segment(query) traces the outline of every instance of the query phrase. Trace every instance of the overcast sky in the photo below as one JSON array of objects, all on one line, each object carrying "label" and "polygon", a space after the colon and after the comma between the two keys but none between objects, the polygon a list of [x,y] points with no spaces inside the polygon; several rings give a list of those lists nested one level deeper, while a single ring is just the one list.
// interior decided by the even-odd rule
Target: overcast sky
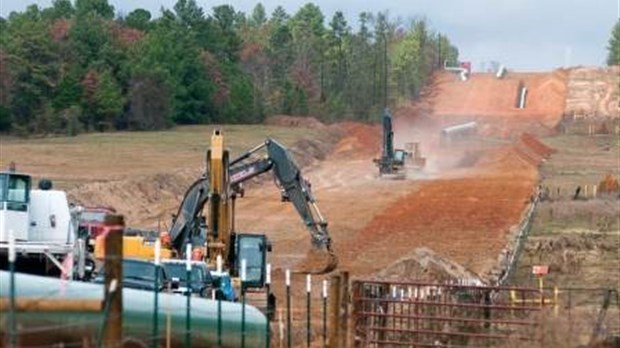
[{"label": "overcast sky", "polygon": [[[495,60],[514,70],[546,70],[567,65],[603,65],[607,54],[606,49],[612,27],[620,14],[620,0],[393,0],[373,1],[351,0],[314,0],[315,4],[319,5],[328,20],[335,11],[343,10],[350,24],[354,25],[360,12],[389,10],[391,17],[401,17],[405,22],[408,18],[427,17],[434,29],[448,35],[460,50],[460,59],[471,61],[474,69],[480,69],[484,63]],[[107,0],[119,11],[126,13],[140,7],[149,10],[154,16],[158,16],[160,7],[172,8],[176,0]],[[12,11],[21,11],[30,4],[36,3],[43,7],[51,5],[52,0],[0,0],[0,15],[6,17]],[[257,2],[246,0],[213,1],[196,0],[205,10],[217,5],[227,3],[244,12],[250,12]],[[282,5],[289,13],[293,13],[307,1],[299,0],[262,0],[269,14],[277,5]]]}]

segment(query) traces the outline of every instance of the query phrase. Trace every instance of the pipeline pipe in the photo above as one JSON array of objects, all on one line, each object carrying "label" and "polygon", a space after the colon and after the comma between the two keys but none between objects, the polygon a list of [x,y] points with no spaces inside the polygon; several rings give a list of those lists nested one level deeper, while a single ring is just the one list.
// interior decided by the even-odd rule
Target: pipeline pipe
[{"label": "pipeline pipe", "polygon": [[[192,298],[191,327],[202,328],[192,333],[192,346],[236,348],[241,346],[241,307],[239,303],[216,301],[210,299]],[[15,312],[17,324],[21,328],[20,337],[37,338],[27,332],[38,332],[43,344],[46,335],[62,334],[67,343],[81,344],[84,337],[95,337],[104,313],[91,311],[77,312],[54,312]],[[59,279],[15,273],[15,293],[18,298],[38,298],[48,300],[97,300],[102,302],[104,297],[104,285],[73,281],[66,282],[62,291],[63,285]],[[123,337],[135,339],[150,345],[154,296],[153,292],[124,288],[123,293],[124,302],[123,315]],[[245,345],[249,348],[258,347],[263,348],[267,345],[266,338],[267,318],[258,309],[250,305],[246,305],[245,311]],[[171,306],[172,346],[179,347],[183,346],[186,317],[186,297],[174,294],[160,293],[159,297]],[[10,272],[0,271],[0,298],[8,299],[10,291]],[[159,325],[165,321],[165,316],[159,315]],[[48,331],[41,331],[50,326],[56,327]],[[0,331],[5,331],[3,326]]]}]

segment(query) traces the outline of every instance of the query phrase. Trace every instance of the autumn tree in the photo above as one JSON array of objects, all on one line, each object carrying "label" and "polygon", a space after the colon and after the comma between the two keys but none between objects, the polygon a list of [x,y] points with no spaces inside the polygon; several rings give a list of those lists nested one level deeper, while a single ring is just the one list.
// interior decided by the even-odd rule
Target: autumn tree
[{"label": "autumn tree", "polygon": [[[171,9],[162,8],[161,15],[155,18],[145,9],[134,9],[124,17],[116,14],[109,0],[54,0],[46,9],[34,5],[0,20],[0,129],[21,134],[55,132],[73,135],[79,132],[115,129],[148,130],[165,128],[175,124],[228,123],[259,123],[269,114],[280,113],[299,115],[311,114],[328,121],[350,118],[365,121],[376,121],[382,107],[398,105],[417,98],[432,74],[445,63],[456,64],[459,53],[447,36],[435,32],[425,20],[415,20],[406,26],[382,12],[376,13],[362,12],[356,25],[350,25],[340,10],[327,20],[318,6],[311,3],[303,5],[290,15],[279,5],[268,17],[264,6],[259,3],[247,15],[226,4],[204,10],[196,0],[177,0]],[[610,41],[610,64],[618,61],[618,27],[617,23]]]}]

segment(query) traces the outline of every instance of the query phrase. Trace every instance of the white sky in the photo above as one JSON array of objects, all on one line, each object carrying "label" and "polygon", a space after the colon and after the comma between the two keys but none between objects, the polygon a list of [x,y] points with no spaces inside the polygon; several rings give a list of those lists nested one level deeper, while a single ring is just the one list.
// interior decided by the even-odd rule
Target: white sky
[{"label": "white sky", "polygon": [[[388,10],[392,17],[399,17],[405,20],[416,17],[427,17],[434,29],[447,34],[460,50],[461,60],[471,60],[474,69],[479,69],[483,63],[495,60],[514,70],[545,70],[570,65],[603,65],[606,58],[606,49],[612,27],[620,14],[620,0],[394,0],[372,1],[348,0],[317,0],[313,2],[320,7],[326,17],[326,23],[335,11],[342,10],[352,26],[356,24],[358,14],[363,11],[374,12]],[[119,12],[128,13],[137,8],[145,8],[158,17],[160,7],[172,8],[176,0],[108,0]],[[0,15],[6,17],[12,11],[22,11],[33,2],[44,7],[51,5],[52,0],[0,0]],[[214,6],[226,3],[243,12],[249,13],[258,1],[243,0],[212,1],[196,0],[206,11]],[[269,15],[277,5],[282,5],[290,15],[308,1],[293,0],[262,0]]]}]

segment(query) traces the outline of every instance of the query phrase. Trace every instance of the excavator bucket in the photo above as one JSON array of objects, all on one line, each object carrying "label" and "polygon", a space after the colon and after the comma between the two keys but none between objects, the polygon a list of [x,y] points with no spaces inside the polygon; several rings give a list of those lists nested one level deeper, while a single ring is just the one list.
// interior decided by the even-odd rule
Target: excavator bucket
[{"label": "excavator bucket", "polygon": [[338,265],[338,259],[334,252],[330,250],[312,248],[307,254],[305,258],[301,263],[300,269],[293,273],[307,274],[311,274],[318,275],[330,273],[336,269]]}]

